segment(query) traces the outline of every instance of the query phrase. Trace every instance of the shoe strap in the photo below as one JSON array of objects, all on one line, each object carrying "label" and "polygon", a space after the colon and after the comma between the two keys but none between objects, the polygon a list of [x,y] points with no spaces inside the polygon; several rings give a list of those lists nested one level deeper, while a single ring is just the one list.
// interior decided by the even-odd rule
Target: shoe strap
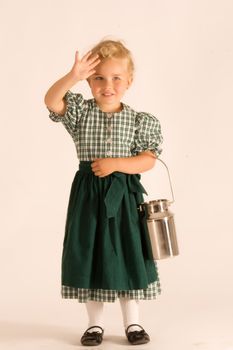
[{"label": "shoe strap", "polygon": [[94,328],[99,328],[100,329],[102,334],[104,333],[104,331],[102,327],[98,326],[92,326],[88,328],[85,332],[86,333],[90,330]]},{"label": "shoe strap", "polygon": [[141,325],[137,324],[132,324],[128,326],[126,330],[126,334],[128,334],[129,328],[133,326],[137,326],[141,328],[143,331],[144,329]]}]

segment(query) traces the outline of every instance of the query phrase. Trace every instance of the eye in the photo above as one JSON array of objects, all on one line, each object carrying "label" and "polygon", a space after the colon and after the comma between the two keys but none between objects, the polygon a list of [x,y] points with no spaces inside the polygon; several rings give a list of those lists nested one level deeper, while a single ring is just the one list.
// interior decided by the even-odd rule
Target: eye
[{"label": "eye", "polygon": [[97,76],[93,79],[96,80],[102,80],[104,79],[100,76]]},{"label": "eye", "polygon": [[120,80],[122,79],[118,76],[116,76],[112,78],[114,79],[112,80]]}]

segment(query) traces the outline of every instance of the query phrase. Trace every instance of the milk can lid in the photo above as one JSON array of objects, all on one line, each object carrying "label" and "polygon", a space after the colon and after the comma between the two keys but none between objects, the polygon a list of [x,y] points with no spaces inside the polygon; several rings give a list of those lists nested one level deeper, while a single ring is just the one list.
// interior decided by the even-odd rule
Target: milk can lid
[{"label": "milk can lid", "polygon": [[168,206],[170,205],[170,201],[166,199],[159,199],[157,200],[149,201],[149,205],[151,213],[152,212],[157,212],[161,211],[168,210]]}]

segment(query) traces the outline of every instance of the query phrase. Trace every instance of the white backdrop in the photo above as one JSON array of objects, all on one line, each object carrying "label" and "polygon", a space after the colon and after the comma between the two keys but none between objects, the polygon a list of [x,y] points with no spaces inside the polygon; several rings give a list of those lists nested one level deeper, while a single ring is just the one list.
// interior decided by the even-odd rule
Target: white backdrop
[{"label": "white backdrop", "polygon": [[[232,299],[233,287],[232,259],[233,233],[232,208],[232,152],[233,24],[233,4],[231,0],[146,0],[142,2],[117,0],[82,1],[76,0],[7,1],[0,0],[1,64],[1,217],[0,258],[1,286],[0,310],[0,328],[3,332],[0,338],[5,346],[27,349],[35,340],[49,349],[55,344],[57,350],[76,342],[76,330],[81,334],[87,324],[84,306],[72,301],[61,301],[60,296],[60,261],[66,211],[71,182],[78,165],[74,146],[70,137],[62,126],[51,122],[43,102],[44,95],[51,84],[66,73],[72,66],[76,48],[83,54],[105,36],[122,39],[134,55],[136,66],[135,82],[123,100],[135,109],[155,114],[161,122],[164,138],[162,159],[168,164],[171,174],[176,200],[171,209],[174,211],[180,248],[180,257],[159,262],[159,267],[163,293],[158,300],[142,303],[142,323],[150,329],[156,339],[152,345],[160,349],[208,349],[233,349],[231,334],[233,307]],[[158,163],[155,169],[143,175],[143,183],[150,194],[149,199],[170,196],[166,172]],[[110,332],[122,334],[119,305],[106,305],[106,322],[110,328]],[[82,92],[87,98],[91,97],[87,84],[83,82],[72,90]]]}]

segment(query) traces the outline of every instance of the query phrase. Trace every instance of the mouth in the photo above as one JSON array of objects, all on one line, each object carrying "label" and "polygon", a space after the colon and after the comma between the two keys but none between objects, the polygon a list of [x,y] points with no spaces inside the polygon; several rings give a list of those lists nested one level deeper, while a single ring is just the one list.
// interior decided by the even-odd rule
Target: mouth
[{"label": "mouth", "polygon": [[111,93],[105,92],[107,93],[103,93],[102,96],[106,97],[110,97],[114,95],[115,94]]}]

